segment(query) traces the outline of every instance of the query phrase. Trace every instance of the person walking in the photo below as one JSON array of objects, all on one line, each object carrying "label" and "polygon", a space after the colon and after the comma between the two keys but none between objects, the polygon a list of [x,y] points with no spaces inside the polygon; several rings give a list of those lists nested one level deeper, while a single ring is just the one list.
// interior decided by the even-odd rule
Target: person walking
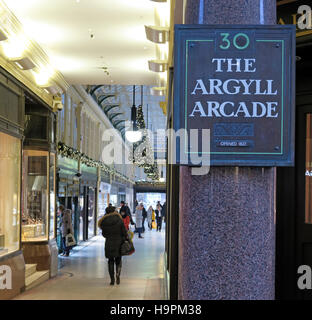
[{"label": "person walking", "polygon": [[102,231],[102,235],[106,238],[105,245],[105,257],[108,258],[108,268],[111,281],[110,285],[115,285],[115,280],[114,265],[116,265],[116,282],[118,286],[120,283],[120,277],[122,265],[122,260],[120,252],[121,246],[124,241],[128,239],[128,235],[122,218],[120,214],[116,210],[114,206],[108,208],[107,212],[98,222],[98,226]]},{"label": "person walking", "polygon": [[147,214],[147,218],[148,226],[149,230],[152,230],[152,223],[153,209],[151,205],[148,209]]},{"label": "person walking", "polygon": [[[153,225],[156,225],[156,220],[155,211],[153,208],[152,213],[152,228],[153,230]],[[156,228],[155,226],[154,228]]]},{"label": "person walking", "polygon": [[142,231],[144,234],[145,230],[145,221],[147,217],[147,212],[143,204],[142,216],[143,216],[142,227]]},{"label": "person walking", "polygon": [[161,212],[161,216],[162,216],[164,222],[166,223],[166,209],[167,211],[166,201],[165,201],[162,208]]},{"label": "person walking", "polygon": [[144,238],[141,235],[142,231],[143,215],[143,205],[141,202],[136,208],[135,212],[136,218],[136,228],[138,232],[139,236],[139,238]]},{"label": "person walking", "polygon": [[159,231],[161,231],[162,223],[161,208],[162,207],[158,204],[155,211],[157,226],[157,231],[161,232]]},{"label": "person walking", "polygon": [[66,236],[71,233],[72,235],[73,233],[72,221],[71,210],[69,209],[64,209],[66,208],[62,205],[60,205],[59,208],[61,215],[61,220],[60,229],[62,237],[62,241],[63,251],[62,255],[68,257],[70,253],[70,247],[67,247],[66,244]]},{"label": "person walking", "polygon": [[106,215],[107,213],[110,209],[112,206],[112,205],[110,202],[108,207],[106,207],[105,212]]},{"label": "person walking", "polygon": [[120,208],[120,212],[119,210],[121,217],[122,215],[123,222],[127,231],[129,231],[130,220],[130,216],[127,214],[126,210],[122,210],[122,208]]},{"label": "person walking", "polygon": [[134,225],[134,222],[133,222],[130,208],[126,205],[124,201],[121,201],[120,204],[120,209],[119,211],[122,216],[127,215],[125,216],[129,216],[130,221],[131,225]]}]

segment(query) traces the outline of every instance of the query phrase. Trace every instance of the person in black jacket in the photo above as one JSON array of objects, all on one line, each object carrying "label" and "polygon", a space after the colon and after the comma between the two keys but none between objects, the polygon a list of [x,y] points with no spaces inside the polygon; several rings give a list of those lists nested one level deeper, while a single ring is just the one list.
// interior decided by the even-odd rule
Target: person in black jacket
[{"label": "person in black jacket", "polygon": [[[120,214],[124,216],[128,216],[130,217],[130,221],[131,225],[134,225],[135,223],[133,221],[130,208],[126,205],[124,201],[121,201],[120,204]],[[124,214],[121,213],[125,212],[124,213]]]},{"label": "person in black jacket", "polygon": [[128,239],[128,235],[121,216],[116,210],[116,208],[112,206],[107,208],[107,213],[98,221],[98,225],[102,230],[102,235],[106,238],[105,247],[105,255],[108,260],[108,267],[109,273],[111,280],[110,285],[114,285],[115,281],[114,268],[114,264],[116,264],[116,283],[120,285],[120,277],[122,265],[122,260],[120,252],[121,246],[124,241]]},{"label": "person in black jacket", "polygon": [[166,223],[166,212],[167,208],[165,207],[167,207],[166,202],[167,201],[165,201],[161,210],[161,216],[162,216],[165,223]]},{"label": "person in black jacket", "polygon": [[144,206],[143,207],[142,214],[143,218],[142,225],[142,231],[144,234],[145,230],[145,226],[144,226],[146,218],[147,218],[147,212]]}]

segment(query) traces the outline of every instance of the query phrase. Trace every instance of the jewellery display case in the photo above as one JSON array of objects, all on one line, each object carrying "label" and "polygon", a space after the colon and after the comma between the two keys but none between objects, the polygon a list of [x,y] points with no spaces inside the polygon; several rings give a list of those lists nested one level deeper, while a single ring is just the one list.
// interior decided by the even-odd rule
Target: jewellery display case
[{"label": "jewellery display case", "polygon": [[49,235],[49,239],[52,239],[56,237],[55,223],[56,213],[56,208],[55,203],[56,199],[55,192],[55,154],[51,153],[50,152],[49,167],[49,200],[50,214]]},{"label": "jewellery display case", "polygon": [[41,151],[25,150],[23,156],[23,199],[22,222],[22,241],[43,241],[48,239],[48,215],[49,211],[48,184],[49,171],[48,169],[49,153],[45,151]]}]

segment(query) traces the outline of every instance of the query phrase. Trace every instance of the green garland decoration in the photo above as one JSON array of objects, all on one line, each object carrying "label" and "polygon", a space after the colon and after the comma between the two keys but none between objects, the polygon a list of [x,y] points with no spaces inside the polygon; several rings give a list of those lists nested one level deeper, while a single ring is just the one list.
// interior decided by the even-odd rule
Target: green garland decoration
[{"label": "green garland decoration", "polygon": [[113,169],[104,164],[103,162],[94,160],[90,158],[86,155],[75,149],[66,145],[65,143],[59,141],[58,146],[58,154],[63,157],[76,160],[78,162],[80,158],[81,163],[82,163],[89,167],[100,167],[103,172],[113,175],[118,178],[129,183],[134,184],[135,184],[135,181],[134,181]]}]

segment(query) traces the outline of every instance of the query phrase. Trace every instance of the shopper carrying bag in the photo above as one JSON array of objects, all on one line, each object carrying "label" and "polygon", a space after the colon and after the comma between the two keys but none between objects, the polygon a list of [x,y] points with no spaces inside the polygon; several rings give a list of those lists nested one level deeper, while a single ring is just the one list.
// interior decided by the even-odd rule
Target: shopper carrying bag
[{"label": "shopper carrying bag", "polygon": [[109,273],[111,280],[110,285],[115,285],[115,274],[114,267],[116,264],[116,282],[118,286],[120,283],[120,278],[122,266],[121,247],[126,240],[129,241],[128,234],[121,216],[116,210],[116,208],[112,206],[113,207],[108,208],[107,212],[98,222],[98,226],[102,231],[102,235],[106,238],[105,245],[105,256],[108,260],[108,267]]},{"label": "shopper carrying bag", "polygon": [[62,255],[67,256],[69,256],[71,247],[77,244],[73,236],[73,228],[72,223],[71,210],[69,209],[65,209],[64,205],[60,205],[59,210],[61,214],[61,226],[60,224],[62,238],[63,250],[64,250]]}]

